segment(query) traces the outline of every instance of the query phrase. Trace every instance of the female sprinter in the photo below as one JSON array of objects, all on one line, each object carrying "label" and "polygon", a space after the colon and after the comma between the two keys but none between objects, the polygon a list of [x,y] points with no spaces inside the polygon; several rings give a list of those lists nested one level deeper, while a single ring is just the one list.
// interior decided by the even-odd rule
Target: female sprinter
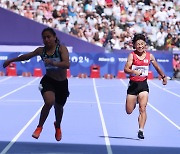
[{"label": "female sprinter", "polygon": [[39,47],[33,51],[15,58],[10,59],[5,61],[3,65],[4,69],[6,67],[12,62],[22,61],[27,60],[33,57],[40,55],[45,65],[46,70],[46,74],[43,77],[40,82],[39,88],[41,92],[44,101],[44,105],[41,111],[39,122],[39,124],[31,136],[37,139],[38,139],[43,128],[43,126],[48,116],[50,110],[52,106],[54,106],[55,112],[55,120],[54,124],[55,130],[55,137],[57,141],[60,141],[62,137],[61,130],[60,126],[63,114],[63,106],[65,105],[67,98],[69,95],[68,85],[67,74],[67,70],[70,66],[69,59],[69,55],[68,51],[66,47],[60,44],[55,32],[52,28],[45,28],[42,32],[42,38],[44,43],[44,47]]},{"label": "female sprinter", "polygon": [[144,139],[144,135],[143,132],[145,124],[147,117],[146,108],[148,100],[149,88],[147,82],[148,73],[149,69],[150,61],[154,67],[160,76],[161,76],[163,85],[167,85],[167,79],[165,75],[161,69],[158,65],[157,61],[156,61],[154,56],[150,53],[146,51],[146,39],[144,35],[142,34],[135,34],[133,40],[132,39],[133,46],[135,50],[129,54],[127,61],[124,68],[124,72],[128,74],[130,74],[130,78],[129,85],[127,90],[126,105],[126,110],[127,114],[131,114],[133,111],[135,107],[137,100],[139,104],[139,114],[138,121],[139,125],[138,138],[140,139]]}]

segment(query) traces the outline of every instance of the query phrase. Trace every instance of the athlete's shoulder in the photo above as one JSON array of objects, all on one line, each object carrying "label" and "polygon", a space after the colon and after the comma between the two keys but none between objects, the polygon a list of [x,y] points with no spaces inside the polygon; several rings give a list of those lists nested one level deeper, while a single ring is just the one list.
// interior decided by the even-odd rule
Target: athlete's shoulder
[{"label": "athlete's shoulder", "polygon": [[135,54],[135,51],[131,51],[130,54]]},{"label": "athlete's shoulder", "polygon": [[64,45],[61,44],[59,45],[61,49],[66,49],[68,48]]},{"label": "athlete's shoulder", "polygon": [[37,55],[41,55],[43,51],[44,47],[37,47],[33,52],[37,54]]},{"label": "athlete's shoulder", "polygon": [[37,51],[43,51],[44,47],[38,47],[34,50]]},{"label": "athlete's shoulder", "polygon": [[145,53],[150,55],[151,53],[149,51],[145,51],[147,52]]},{"label": "athlete's shoulder", "polygon": [[132,52],[130,52],[128,56],[127,61],[132,61],[134,58],[134,53]]},{"label": "athlete's shoulder", "polygon": [[131,51],[129,54],[129,58],[130,56],[133,60],[136,56],[136,52],[135,51]]},{"label": "athlete's shoulder", "polygon": [[150,55],[150,60],[153,61],[155,60],[155,58],[153,54],[151,52]]},{"label": "athlete's shoulder", "polygon": [[66,46],[64,45],[58,45],[60,46],[59,49],[59,50],[61,53],[68,52],[68,50]]}]

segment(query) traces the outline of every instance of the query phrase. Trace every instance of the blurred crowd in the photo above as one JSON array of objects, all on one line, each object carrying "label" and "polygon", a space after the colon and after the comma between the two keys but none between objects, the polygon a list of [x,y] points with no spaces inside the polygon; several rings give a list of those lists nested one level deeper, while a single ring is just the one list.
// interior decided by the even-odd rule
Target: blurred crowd
[{"label": "blurred crowd", "polygon": [[38,22],[44,24],[61,31],[83,40],[97,45],[105,48],[107,52],[111,52],[114,49],[132,49],[132,45],[131,40],[135,32],[136,33],[144,33],[147,38],[147,46],[149,50],[159,50],[180,51],[180,0],[13,0],[9,1],[5,0],[0,0],[0,7],[10,10],[16,13]]}]

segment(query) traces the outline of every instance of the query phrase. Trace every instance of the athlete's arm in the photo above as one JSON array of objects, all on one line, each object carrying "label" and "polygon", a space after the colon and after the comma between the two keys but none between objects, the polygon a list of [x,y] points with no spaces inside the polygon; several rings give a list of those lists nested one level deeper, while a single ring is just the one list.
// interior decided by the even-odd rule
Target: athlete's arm
[{"label": "athlete's arm", "polygon": [[141,72],[137,70],[133,70],[131,69],[133,61],[133,55],[134,54],[130,53],[127,59],[127,61],[124,68],[124,72],[128,74],[133,74],[139,76],[141,75]]},{"label": "athlete's arm", "polygon": [[163,84],[166,85],[167,83],[167,78],[162,70],[159,66],[155,58],[151,53],[150,56],[150,60],[152,64],[156,70],[163,80]]},{"label": "athlete's arm", "polygon": [[61,45],[59,49],[60,54],[61,56],[61,60],[63,61],[53,61],[52,60],[51,65],[56,66],[62,68],[68,69],[70,66],[69,57],[69,53],[66,47],[62,45]]},{"label": "athlete's arm", "polygon": [[40,47],[35,50],[26,54],[21,55],[21,56],[6,60],[3,64],[3,66],[4,68],[8,66],[10,63],[15,62],[27,60],[29,60],[29,59],[38,55],[40,55],[42,48],[43,47]]}]

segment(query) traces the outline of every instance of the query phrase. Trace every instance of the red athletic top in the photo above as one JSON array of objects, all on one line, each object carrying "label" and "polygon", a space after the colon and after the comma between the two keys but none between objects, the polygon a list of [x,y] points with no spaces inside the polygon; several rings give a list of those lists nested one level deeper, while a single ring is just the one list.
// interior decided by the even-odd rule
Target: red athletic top
[{"label": "red athletic top", "polygon": [[138,59],[137,55],[133,52],[135,51],[131,52],[133,55],[133,61],[131,69],[133,70],[137,70],[141,71],[142,74],[140,76],[136,76],[132,74],[130,76],[130,80],[135,81],[143,81],[147,79],[149,70],[150,60],[150,53],[148,52],[146,52],[146,57],[142,60]]}]

